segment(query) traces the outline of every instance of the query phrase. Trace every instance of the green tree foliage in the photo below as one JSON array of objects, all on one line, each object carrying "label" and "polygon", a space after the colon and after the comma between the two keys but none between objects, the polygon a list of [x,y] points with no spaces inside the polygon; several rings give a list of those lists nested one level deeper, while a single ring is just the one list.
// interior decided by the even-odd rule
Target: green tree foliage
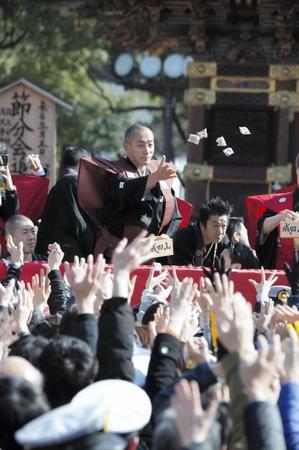
[{"label": "green tree foliage", "polygon": [[[0,37],[0,85],[3,86],[23,77],[73,106],[73,111],[66,111],[58,106],[58,150],[65,143],[81,143],[99,151],[119,151],[123,131],[133,120],[138,120],[136,114],[120,113],[143,103],[159,103],[159,99],[151,99],[148,93],[133,90],[127,91],[123,88],[109,81],[111,44],[101,38],[101,27],[107,26],[107,19],[103,18],[101,22],[92,19],[86,20],[76,29],[74,17],[56,9],[50,8],[40,0],[0,2],[0,27],[13,31],[10,42],[4,31]],[[107,73],[107,81],[93,80],[89,72],[93,66]],[[5,4],[10,4],[11,8],[5,7]]]}]

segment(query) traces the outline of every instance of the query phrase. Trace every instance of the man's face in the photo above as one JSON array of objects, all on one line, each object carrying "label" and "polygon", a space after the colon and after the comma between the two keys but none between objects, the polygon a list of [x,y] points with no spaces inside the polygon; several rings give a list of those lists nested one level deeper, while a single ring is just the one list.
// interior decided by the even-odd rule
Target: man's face
[{"label": "man's face", "polygon": [[214,242],[218,243],[223,240],[223,239],[225,235],[228,223],[228,216],[226,215],[219,216],[217,215],[211,215],[207,221],[206,226],[202,226],[203,238],[204,236],[205,243],[209,243]]},{"label": "man's face", "polygon": [[154,137],[152,131],[147,128],[143,128],[132,135],[125,141],[123,145],[129,158],[134,164],[138,169],[144,169],[148,164],[151,160],[154,154]]},{"label": "man's face", "polygon": [[16,245],[22,241],[23,245],[24,254],[28,254],[33,253],[35,248],[37,236],[37,229],[34,225],[30,219],[23,220],[18,222],[14,232],[12,235],[13,240]]},{"label": "man's face", "polygon": [[244,245],[248,245],[249,240],[248,239],[248,233],[247,229],[243,223],[241,224],[240,225],[240,229],[237,233],[238,237],[237,242]]},{"label": "man's face", "polygon": [[299,187],[299,166],[297,168],[296,166],[296,171],[297,183]]}]

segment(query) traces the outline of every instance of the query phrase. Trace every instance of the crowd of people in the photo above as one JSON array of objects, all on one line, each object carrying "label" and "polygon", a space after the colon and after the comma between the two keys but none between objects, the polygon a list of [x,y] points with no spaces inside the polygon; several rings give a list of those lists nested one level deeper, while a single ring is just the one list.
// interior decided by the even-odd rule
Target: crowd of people
[{"label": "crowd of people", "polygon": [[[226,450],[299,450],[299,298],[299,263],[293,248],[288,244],[285,252],[276,229],[282,220],[297,220],[296,193],[274,196],[258,225],[257,252],[250,246],[243,218],[232,216],[233,206],[218,196],[200,205],[197,221],[179,229],[181,217],[172,185],[177,170],[164,159],[154,160],[154,135],[148,127],[136,123],[125,132],[124,147],[127,157],[113,162],[93,157],[89,150],[80,146],[68,146],[64,149],[62,175],[50,192],[40,224],[19,213],[18,197],[7,166],[0,166],[7,179],[7,192],[3,198],[0,213],[4,219],[7,251],[2,260],[6,270],[0,284],[0,449],[89,450]],[[256,304],[252,306],[230,279],[232,269],[259,269],[260,280],[248,280],[256,289]],[[149,260],[149,254],[158,235],[173,237],[174,255],[159,260],[162,265]],[[144,263],[151,265],[145,288],[137,304],[131,304],[136,281],[133,272]],[[203,267],[203,276],[196,282],[190,276],[179,280],[176,265]],[[30,284],[22,280],[23,265],[38,260],[40,272],[33,274]],[[289,286],[277,285],[277,270],[284,267]],[[35,172],[42,173],[39,161],[35,161]],[[261,259],[265,244],[267,254]]]}]

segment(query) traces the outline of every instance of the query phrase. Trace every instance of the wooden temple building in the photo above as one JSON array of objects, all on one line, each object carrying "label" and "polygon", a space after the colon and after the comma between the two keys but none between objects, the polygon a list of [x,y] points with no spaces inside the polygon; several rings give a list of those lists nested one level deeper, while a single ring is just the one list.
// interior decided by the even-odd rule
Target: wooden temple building
[{"label": "wooden temple building", "polygon": [[[105,17],[108,25],[100,31],[122,49],[134,49],[161,56],[174,52],[194,57],[188,68],[188,75],[184,82],[184,100],[188,107],[188,128],[186,134],[208,128],[209,139],[202,139],[196,150],[191,142],[182,147],[182,152],[187,152],[187,162],[183,175],[186,186],[186,199],[195,205],[212,196],[219,195],[235,203],[235,214],[244,214],[244,200],[247,195],[269,192],[273,183],[286,184],[294,182],[294,171],[291,164],[299,149],[299,2],[295,0],[131,0],[66,0],[61,2],[49,0],[54,6],[66,8],[75,16],[77,21],[90,17]],[[224,136],[229,146],[234,149],[234,154],[227,158],[215,143],[218,136]],[[248,127],[252,134],[244,137],[238,130],[239,125]]]}]

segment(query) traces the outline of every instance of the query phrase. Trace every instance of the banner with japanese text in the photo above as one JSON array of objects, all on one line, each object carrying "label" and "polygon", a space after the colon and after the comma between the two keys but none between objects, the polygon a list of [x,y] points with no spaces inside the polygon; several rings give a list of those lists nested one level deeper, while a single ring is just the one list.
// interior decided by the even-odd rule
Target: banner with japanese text
[{"label": "banner with japanese text", "polygon": [[26,158],[29,153],[38,154],[42,163],[43,167],[47,169],[52,185],[55,179],[56,139],[56,127],[55,104],[50,96],[42,95],[43,91],[38,88],[34,90],[34,85],[24,83],[21,81],[0,89],[0,142],[4,142],[8,145],[9,161],[10,169],[12,173],[25,174],[31,173],[26,164]]}]

